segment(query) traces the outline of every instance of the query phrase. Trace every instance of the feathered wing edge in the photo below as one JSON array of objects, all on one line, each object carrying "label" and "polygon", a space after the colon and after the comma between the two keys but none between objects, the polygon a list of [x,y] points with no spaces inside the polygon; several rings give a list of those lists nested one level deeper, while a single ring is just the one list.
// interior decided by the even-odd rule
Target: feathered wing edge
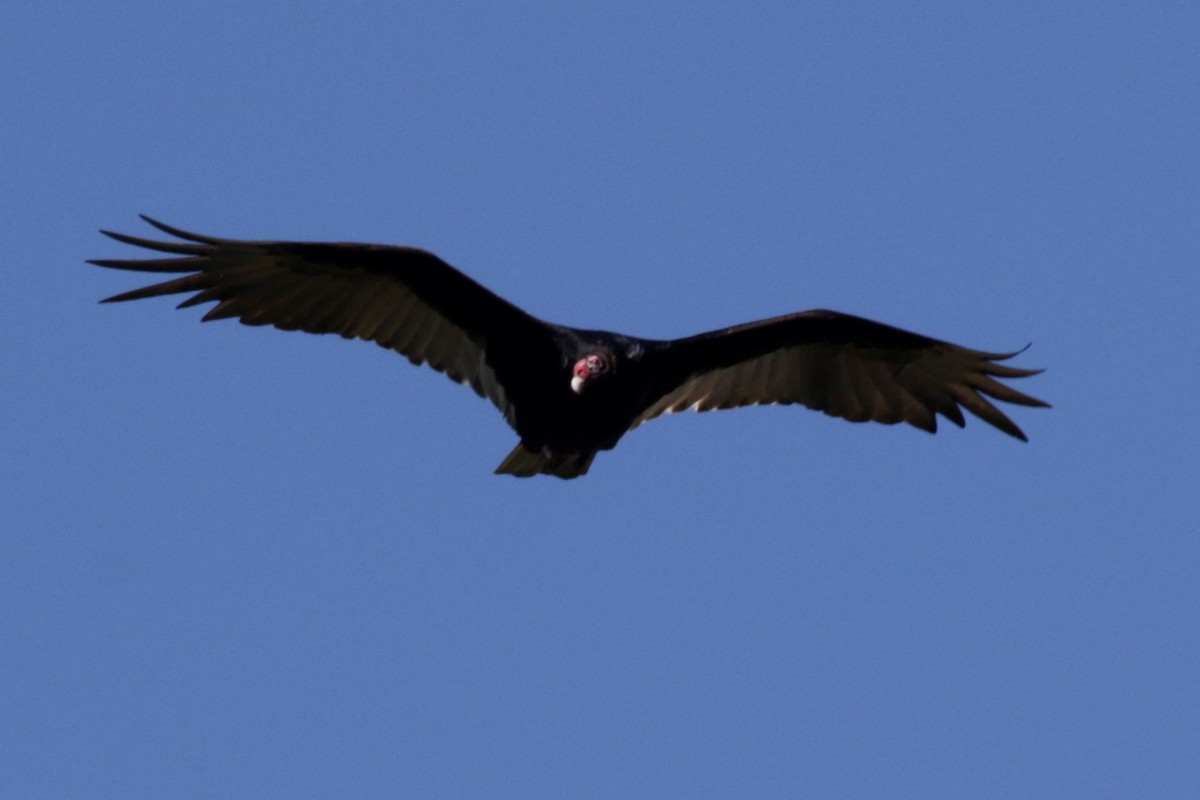
[{"label": "feathered wing edge", "polygon": [[[205,236],[181,230],[140,213],[141,219],[163,232],[184,240],[188,243],[158,241],[102,229],[102,234],[122,243],[158,252],[170,253],[185,258],[129,259],[90,259],[88,263],[102,267],[134,271],[158,273],[195,273],[186,277],[155,284],[102,299],[102,303],[122,302],[192,291],[200,292],[209,287],[203,271],[213,247],[242,245],[251,243]],[[190,297],[177,307],[182,308],[204,302]]]},{"label": "feathered wing edge", "polygon": [[405,355],[414,364],[426,363],[494,402],[512,425],[515,412],[507,386],[523,370],[530,353],[552,346],[547,326],[431,254],[414,248],[368,245],[235,240],[192,233],[141,215],[148,224],[183,241],[160,241],[109,231],[101,231],[116,241],[173,256],[147,259],[96,259],[89,262],[102,267],[152,273],[186,273],[181,276],[106,298],[103,302],[121,302],[182,293],[194,293],[178,305],[182,308],[215,301],[203,320],[236,317],[245,323],[364,339]]},{"label": "feathered wing edge", "polygon": [[801,404],[853,422],[907,423],[935,433],[939,414],[962,428],[965,424],[962,408],[1017,439],[1028,441],[1025,433],[987,398],[1032,407],[1049,407],[1047,403],[999,382],[996,378],[1021,378],[1038,374],[1043,370],[1018,368],[998,363],[1024,352],[996,353],[973,350],[850,315],[820,310],[767,320],[691,337],[658,349],[657,355],[666,384],[664,393],[635,419],[635,426],[665,413],[690,410],[704,411],[760,404]]}]

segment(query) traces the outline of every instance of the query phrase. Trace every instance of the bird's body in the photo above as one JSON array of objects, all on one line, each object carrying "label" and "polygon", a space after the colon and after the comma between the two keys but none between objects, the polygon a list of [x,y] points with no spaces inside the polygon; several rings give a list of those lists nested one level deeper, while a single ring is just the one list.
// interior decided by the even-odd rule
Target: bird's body
[{"label": "bird's body", "polygon": [[370,340],[471,386],[500,410],[522,440],[496,471],[525,477],[541,473],[569,479],[586,473],[596,452],[613,448],[628,430],[664,412],[716,409],[767,403],[799,403],[851,421],[906,422],[933,432],[937,413],[963,426],[962,407],[1022,441],[1025,434],[984,396],[1027,406],[1047,405],[995,380],[1038,373],[996,363],[1015,354],[975,351],[854,316],[823,310],[803,312],[676,340],[654,340],[546,323],[504,300],[432,254],[410,247],[340,243],[256,242],[213,238],[189,233],[146,218],[149,223],[183,242],[160,242],[105,231],[115,240],[177,256],[139,260],[95,260],[102,267],[186,275],[109,298],[108,302],[193,292],[179,307],[216,302],[203,319],[238,318],[244,323]]}]

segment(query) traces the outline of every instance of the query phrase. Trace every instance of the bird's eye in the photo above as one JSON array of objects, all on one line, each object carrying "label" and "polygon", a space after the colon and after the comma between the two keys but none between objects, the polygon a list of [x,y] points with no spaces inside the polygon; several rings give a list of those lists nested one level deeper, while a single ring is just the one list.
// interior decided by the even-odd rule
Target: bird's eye
[{"label": "bird's eye", "polygon": [[587,357],[587,367],[590,373],[595,374],[601,374],[607,370],[607,364],[600,356],[595,355]]}]

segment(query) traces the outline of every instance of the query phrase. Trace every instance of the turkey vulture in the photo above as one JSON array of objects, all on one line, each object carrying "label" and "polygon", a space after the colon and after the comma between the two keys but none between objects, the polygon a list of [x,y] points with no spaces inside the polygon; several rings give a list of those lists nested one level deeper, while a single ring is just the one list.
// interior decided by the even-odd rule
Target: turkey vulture
[{"label": "turkey vulture", "polygon": [[181,241],[158,241],[102,230],[113,240],[179,257],[90,261],[102,267],[184,275],[105,299],[114,302],[193,292],[179,308],[215,301],[202,320],[236,317],[243,323],[369,340],[467,384],[499,409],[521,440],[495,471],[525,477],[543,473],[570,480],[586,473],[597,451],[613,448],[627,431],[663,413],[692,409],[702,411],[760,404],[800,404],[855,422],[907,423],[934,433],[937,413],[961,427],[965,424],[960,406],[1009,435],[1026,441],[1025,433],[985,397],[1027,406],[1048,406],[995,380],[1031,376],[1041,371],[997,364],[1017,354],[972,350],[862,318],[826,310],[811,310],[669,341],[572,328],[539,320],[483,287],[430,252],[410,247],[365,244],[234,240],[193,234],[143,216],[144,221]]}]

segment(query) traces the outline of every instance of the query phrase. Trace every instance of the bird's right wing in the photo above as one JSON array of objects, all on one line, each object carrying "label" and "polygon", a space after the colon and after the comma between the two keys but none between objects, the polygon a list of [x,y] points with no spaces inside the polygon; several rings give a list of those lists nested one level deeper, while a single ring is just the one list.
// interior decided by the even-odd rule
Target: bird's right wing
[{"label": "bird's right wing", "polygon": [[832,311],[817,310],[764,320],[657,345],[648,357],[655,359],[651,370],[659,376],[656,397],[638,417],[635,426],[666,412],[692,409],[702,411],[760,404],[801,404],[854,422],[908,423],[933,433],[938,413],[962,428],[965,422],[960,406],[1006,433],[1024,441],[1026,437],[1019,427],[986,398],[1029,406],[1048,405],[995,380],[1036,375],[1040,370],[1020,369],[996,363],[1017,354],[976,351],[868,320]]},{"label": "bird's right wing", "polygon": [[431,254],[415,248],[360,244],[244,241],[193,234],[144,217],[153,226],[184,241],[164,242],[105,231],[113,240],[180,257],[125,260],[102,259],[89,262],[100,266],[153,273],[188,273],[183,276],[107,298],[106,303],[193,292],[179,307],[216,302],[202,320],[236,318],[248,325],[270,325],[285,330],[328,333],[371,341],[406,356],[414,364],[426,363],[492,401],[512,423],[513,415],[511,383],[519,383],[532,353],[553,352],[549,327]]}]

